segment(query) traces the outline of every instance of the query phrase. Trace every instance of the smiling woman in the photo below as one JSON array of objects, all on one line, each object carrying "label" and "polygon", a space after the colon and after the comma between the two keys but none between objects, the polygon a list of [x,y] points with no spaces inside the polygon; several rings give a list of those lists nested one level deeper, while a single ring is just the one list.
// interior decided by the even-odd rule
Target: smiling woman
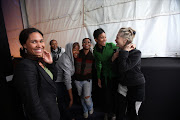
[{"label": "smiling woman", "polygon": [[71,120],[76,116],[72,116],[75,115],[71,112],[70,108],[72,107],[73,101],[73,93],[74,87],[72,87],[73,85],[73,81],[72,76],[73,76],[75,71],[74,60],[75,59],[78,57],[79,53],[79,49],[80,47],[78,42],[74,42],[76,43],[70,43],[66,44],[65,51],[62,55],[57,61],[56,65],[58,73],[56,82],[57,88],[58,97],[57,95],[58,104],[61,116],[63,120]]},{"label": "smiling woman", "polygon": [[[115,96],[113,93],[113,88],[115,88],[115,82],[116,76],[112,71],[111,62],[111,58],[113,54],[114,50],[118,49],[117,48],[115,44],[111,43],[106,43],[107,39],[106,40],[106,35],[105,31],[101,28],[99,28],[95,30],[93,34],[94,38],[95,42],[96,40],[96,45],[94,46],[93,55],[94,53],[95,62],[97,70],[98,86],[102,89],[100,94],[102,99],[100,100],[102,104],[102,108],[105,113],[105,115],[104,119],[107,120],[109,115],[113,120],[115,117],[115,113],[114,115],[115,107]],[[112,113],[114,114],[111,114]]]},{"label": "smiling woman", "polygon": [[112,62],[113,72],[119,75],[117,79],[118,88],[117,89],[118,93],[117,95],[117,99],[116,120],[128,119],[129,120],[139,120],[138,112],[141,105],[142,101],[144,101],[145,95],[145,78],[142,72],[141,71],[141,51],[135,48],[135,45],[132,43],[136,33],[132,28],[128,27],[129,28],[121,28],[118,33],[115,40],[117,44],[115,45],[119,47],[119,48],[114,54],[112,58]]},{"label": "smiling woman", "polygon": [[26,29],[21,32],[19,38],[20,42],[23,47],[23,48],[20,49],[20,51],[22,55],[22,57],[26,57],[23,55],[25,55],[29,54],[27,55],[42,57],[43,52],[41,51],[44,51],[45,44],[44,43],[43,36],[42,32],[34,28],[28,28],[30,29]]},{"label": "smiling woman", "polygon": [[37,32],[32,33],[30,34],[28,40],[27,38],[26,44],[23,45],[24,48],[26,48],[29,54],[34,55],[40,57],[42,57],[44,49],[44,45],[45,46],[43,38],[41,34]]},{"label": "smiling woman", "polygon": [[23,47],[20,49],[21,55],[23,58],[17,66],[16,66],[13,79],[15,84],[15,87],[19,96],[21,103],[22,108],[25,114],[24,115],[27,119],[34,120],[58,120],[60,119],[60,115],[56,101],[56,89],[54,80],[56,80],[56,70],[50,53],[45,50],[44,51],[45,46],[42,32],[35,28],[28,28],[23,30],[20,34],[19,39],[20,42]]}]

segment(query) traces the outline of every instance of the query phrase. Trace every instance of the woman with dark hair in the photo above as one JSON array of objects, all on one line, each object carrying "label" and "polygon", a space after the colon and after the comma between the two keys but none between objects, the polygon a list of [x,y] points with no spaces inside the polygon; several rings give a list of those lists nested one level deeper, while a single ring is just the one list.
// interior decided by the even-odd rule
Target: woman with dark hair
[{"label": "woman with dark hair", "polygon": [[79,53],[79,47],[80,49],[79,43],[75,42],[76,43],[70,43],[66,44],[65,51],[61,57],[60,57],[56,63],[56,66],[58,71],[56,83],[58,91],[58,95],[57,100],[58,98],[58,104],[60,112],[62,118],[60,119],[65,120],[72,120],[73,118],[73,116],[70,110],[71,107],[73,103],[73,99],[72,76],[74,75],[75,69],[74,63],[74,59],[78,57]]},{"label": "woman with dark hair", "polygon": [[114,119],[115,119],[115,96],[114,92],[116,91],[113,91],[115,86],[114,87],[115,79],[115,74],[113,74],[111,64],[111,59],[113,55],[114,51],[117,47],[112,43],[106,43],[106,41],[107,41],[105,32],[102,28],[98,28],[100,29],[95,30],[93,34],[94,38],[96,42],[96,44],[93,52],[96,64],[97,74],[98,81],[98,85],[101,89],[101,93],[102,97],[101,103],[103,103],[103,109],[105,113],[105,118],[103,119],[108,120],[109,116],[110,117]]},{"label": "woman with dark hair", "polygon": [[16,66],[13,79],[17,92],[20,97],[20,98],[24,112],[25,117],[29,120],[59,120],[60,116],[57,103],[56,100],[56,88],[54,80],[56,80],[56,70],[50,53],[45,50],[45,45],[42,32],[35,28],[29,28],[22,30],[19,37],[19,40],[23,48],[19,50],[23,59]]}]

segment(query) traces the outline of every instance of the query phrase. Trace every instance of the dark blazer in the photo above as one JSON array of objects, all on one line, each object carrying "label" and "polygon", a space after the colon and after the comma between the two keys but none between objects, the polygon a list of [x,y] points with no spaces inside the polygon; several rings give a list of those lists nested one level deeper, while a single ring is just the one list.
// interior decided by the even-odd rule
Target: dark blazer
[{"label": "dark blazer", "polygon": [[132,50],[130,52],[122,50],[119,51],[119,55],[117,59],[116,57],[116,60],[112,63],[114,72],[118,72],[117,73],[119,76],[119,82],[123,85],[130,86],[134,86],[138,85],[143,84],[145,83],[145,79],[143,73],[141,71],[141,51],[136,49]]},{"label": "dark blazer", "polygon": [[[16,66],[14,75],[13,80],[17,89],[18,94],[20,95],[21,101],[24,109],[25,115],[28,119],[29,120],[58,120],[60,119],[60,115],[58,107],[56,100],[56,90],[55,83],[46,72],[38,63],[39,62],[28,59],[24,59]],[[53,65],[48,65],[51,67],[47,68],[53,73]]]}]

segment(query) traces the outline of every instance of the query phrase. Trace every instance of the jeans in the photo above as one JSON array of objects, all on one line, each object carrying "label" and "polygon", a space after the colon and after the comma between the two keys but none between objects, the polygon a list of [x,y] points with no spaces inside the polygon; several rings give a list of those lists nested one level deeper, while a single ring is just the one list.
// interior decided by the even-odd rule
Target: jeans
[{"label": "jeans", "polygon": [[[82,107],[83,105],[83,112],[86,113],[89,111],[93,109],[93,104],[91,96],[92,88],[92,81],[90,78],[89,80],[79,81],[75,80],[75,84],[78,92],[78,95],[80,96]],[[90,96],[90,97],[86,99],[87,98],[84,98],[88,96]]]}]

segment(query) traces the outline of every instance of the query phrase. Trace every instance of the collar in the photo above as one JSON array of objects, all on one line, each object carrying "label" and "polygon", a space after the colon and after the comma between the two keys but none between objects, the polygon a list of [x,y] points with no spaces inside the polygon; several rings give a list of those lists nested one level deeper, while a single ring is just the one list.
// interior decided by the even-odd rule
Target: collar
[{"label": "collar", "polygon": [[102,53],[104,48],[106,47],[104,46],[102,46],[102,48],[103,49],[99,48],[98,44],[95,45],[97,52],[98,52]]}]

